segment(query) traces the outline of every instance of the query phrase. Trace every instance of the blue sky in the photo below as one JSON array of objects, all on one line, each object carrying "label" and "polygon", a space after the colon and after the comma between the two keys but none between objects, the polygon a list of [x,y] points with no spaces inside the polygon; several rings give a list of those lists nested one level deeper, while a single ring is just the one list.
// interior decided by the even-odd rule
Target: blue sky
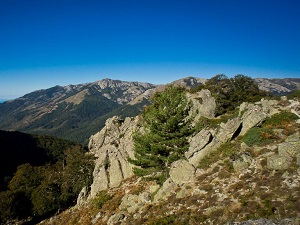
[{"label": "blue sky", "polygon": [[0,0],[0,99],[18,97],[35,90],[47,88],[57,85],[64,85],[91,82],[105,78],[156,83],[165,83],[188,76],[208,78],[222,72],[228,76],[243,74],[253,77],[267,77],[271,78],[290,77],[300,77],[300,0],[294,0],[131,0]]}]

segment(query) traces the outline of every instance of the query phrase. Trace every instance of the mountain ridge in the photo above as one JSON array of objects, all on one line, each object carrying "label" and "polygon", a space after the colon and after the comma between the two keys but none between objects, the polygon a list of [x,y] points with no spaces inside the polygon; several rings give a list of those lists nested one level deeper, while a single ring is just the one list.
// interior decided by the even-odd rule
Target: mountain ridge
[{"label": "mountain ridge", "polygon": [[[87,144],[87,140],[90,136],[98,131],[99,127],[103,127],[107,118],[114,116],[112,113],[121,117],[136,116],[149,102],[150,97],[157,91],[163,90],[165,85],[157,85],[145,82],[113,80],[113,79],[107,78],[93,82],[73,85],[61,86],[57,85],[51,88],[34,91],[16,99],[0,103],[0,129],[12,131],[16,130],[29,133],[53,135],[62,138]],[[261,90],[269,91],[277,95],[281,95],[289,93],[300,88],[300,79],[294,78],[275,79],[255,78]],[[187,77],[174,81],[171,84],[182,86],[191,89],[197,85],[206,83],[207,79],[194,77]]]}]

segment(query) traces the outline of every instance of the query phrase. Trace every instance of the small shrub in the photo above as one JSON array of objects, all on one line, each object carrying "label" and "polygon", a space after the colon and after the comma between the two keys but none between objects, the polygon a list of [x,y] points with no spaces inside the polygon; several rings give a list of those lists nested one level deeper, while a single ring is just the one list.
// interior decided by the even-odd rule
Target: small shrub
[{"label": "small shrub", "polygon": [[171,216],[168,216],[158,219],[157,220],[150,223],[152,225],[165,225],[174,224],[176,217],[173,215],[169,215]]},{"label": "small shrub", "polygon": [[288,97],[288,99],[296,99],[294,98],[300,99],[300,90],[297,90],[295,91],[286,97]]},{"label": "small shrub", "polygon": [[101,209],[104,204],[113,197],[111,196],[106,192],[108,191],[102,191],[100,192],[99,192],[95,198],[91,199],[91,203],[95,208],[100,209]]},{"label": "small shrub", "polygon": [[231,142],[227,142],[223,144],[218,148],[218,149],[212,152],[208,155],[203,158],[200,162],[198,167],[203,169],[207,169],[208,168],[214,163],[221,159],[223,159],[227,157],[231,158],[235,156],[237,154],[239,147],[239,143],[237,142],[235,143]]},{"label": "small shrub", "polygon": [[293,113],[287,111],[283,111],[283,112],[276,114],[275,114],[269,118],[264,122],[263,127],[281,128],[285,128],[287,124],[289,124],[293,122],[298,119],[299,119],[299,117]]},{"label": "small shrub", "polygon": [[273,141],[276,137],[271,129],[267,128],[264,128],[254,127],[250,129],[249,130],[244,136],[243,135],[242,141],[246,143],[249,146],[258,145],[267,144]]}]

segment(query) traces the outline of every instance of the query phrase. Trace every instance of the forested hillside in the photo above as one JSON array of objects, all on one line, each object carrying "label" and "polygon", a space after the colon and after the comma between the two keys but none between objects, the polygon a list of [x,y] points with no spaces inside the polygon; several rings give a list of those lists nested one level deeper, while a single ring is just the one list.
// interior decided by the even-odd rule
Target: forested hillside
[{"label": "forested hillside", "polygon": [[1,153],[0,162],[1,167],[0,174],[0,223],[7,221],[21,220],[24,219],[32,221],[38,220],[58,210],[74,204],[79,193],[82,187],[91,183],[92,179],[92,170],[94,165],[92,156],[86,154],[86,150],[82,145],[72,142],[48,136],[32,135],[19,132],[14,132],[0,131],[0,149]]}]

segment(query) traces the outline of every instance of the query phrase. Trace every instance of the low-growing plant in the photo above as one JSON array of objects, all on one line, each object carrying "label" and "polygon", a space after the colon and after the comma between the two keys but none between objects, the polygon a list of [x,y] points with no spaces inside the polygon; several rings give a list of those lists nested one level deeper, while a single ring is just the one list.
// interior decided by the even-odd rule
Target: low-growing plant
[{"label": "low-growing plant", "polygon": [[203,158],[200,162],[198,166],[200,168],[205,169],[209,168],[212,164],[218,161],[218,160],[228,158],[226,157],[233,158],[238,152],[239,146],[239,142],[227,142],[223,144],[218,148],[218,149],[212,152],[208,155]]},{"label": "low-growing plant", "polygon": [[174,224],[176,217],[174,215],[170,215],[170,216],[163,217],[158,219],[157,220],[150,223],[152,225],[165,225]]},{"label": "low-growing plant", "polygon": [[111,196],[110,196],[106,190],[102,190],[104,191],[100,191],[95,198],[91,199],[90,203],[96,208],[99,209],[101,209],[104,204],[113,197]]},{"label": "low-growing plant", "polygon": [[268,128],[252,127],[254,128],[249,129],[249,131],[243,136],[242,141],[246,143],[249,146],[267,144],[273,142],[276,137],[272,129]]},{"label": "low-growing plant", "polygon": [[275,114],[269,118],[263,123],[262,127],[283,128],[285,128],[288,124],[292,123],[296,120],[300,118],[299,117],[293,113],[286,111],[282,111],[282,112]]}]

